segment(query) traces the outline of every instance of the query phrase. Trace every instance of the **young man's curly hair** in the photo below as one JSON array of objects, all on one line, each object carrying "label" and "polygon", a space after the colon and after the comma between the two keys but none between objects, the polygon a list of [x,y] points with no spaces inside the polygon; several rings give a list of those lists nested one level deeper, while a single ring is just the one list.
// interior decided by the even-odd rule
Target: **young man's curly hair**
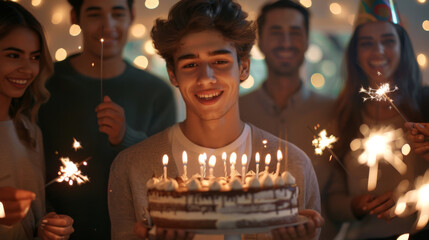
[{"label": "young man's curly hair", "polygon": [[167,68],[174,70],[174,60],[173,56],[179,48],[180,41],[186,34],[200,32],[206,30],[217,30],[227,39],[232,41],[237,51],[238,60],[250,57],[250,52],[255,40],[255,24],[251,21],[246,20],[248,14],[242,10],[240,5],[231,0],[182,0],[175,4],[170,11],[167,19],[157,19],[152,29],[151,34],[155,47],[160,55],[166,60]]}]

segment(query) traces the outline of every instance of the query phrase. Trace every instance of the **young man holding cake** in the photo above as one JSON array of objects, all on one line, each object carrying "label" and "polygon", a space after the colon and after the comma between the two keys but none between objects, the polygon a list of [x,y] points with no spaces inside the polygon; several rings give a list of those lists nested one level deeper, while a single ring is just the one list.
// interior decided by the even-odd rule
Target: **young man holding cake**
[{"label": "young man holding cake", "polygon": [[[240,120],[238,102],[240,82],[246,80],[249,74],[250,60],[249,54],[255,39],[255,28],[253,23],[246,20],[247,15],[238,4],[228,0],[184,0],[179,2],[171,9],[167,20],[158,19],[152,30],[152,36],[156,48],[167,63],[167,68],[171,83],[179,88],[186,105],[186,119],[179,123],[125,150],[118,155],[112,164],[109,181],[109,210],[112,226],[112,239],[135,239],[147,237],[148,229],[141,223],[147,217],[146,210],[148,203],[147,193],[148,189],[146,184],[154,175],[161,176],[163,172],[162,155],[166,154],[171,159],[163,165],[167,176],[172,177],[183,175],[182,152],[186,150],[188,158],[187,167],[189,177],[199,172],[198,156],[205,152],[208,156],[215,155],[218,161],[214,168],[214,176],[224,176],[222,153],[227,152],[229,157],[233,152],[240,156],[245,154],[250,157],[246,169],[255,171],[255,155],[257,151],[264,157],[269,153],[274,157],[269,167],[272,171],[277,165],[276,153],[279,148],[287,151],[279,170],[286,170],[294,176],[299,190],[298,202],[300,214],[308,218],[306,223],[291,227],[282,227],[271,232],[275,239],[289,238],[310,239],[317,237],[318,229],[323,223],[323,219],[320,215],[320,199],[317,181],[311,162],[305,154],[295,146]],[[166,234],[160,237],[173,239],[191,237],[183,231],[163,231],[158,228],[157,234]]]}]

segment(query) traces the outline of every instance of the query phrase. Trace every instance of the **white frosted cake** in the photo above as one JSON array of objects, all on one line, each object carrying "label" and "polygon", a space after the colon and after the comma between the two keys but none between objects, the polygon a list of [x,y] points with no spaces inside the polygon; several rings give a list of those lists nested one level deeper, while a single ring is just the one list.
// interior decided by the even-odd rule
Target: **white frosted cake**
[{"label": "white frosted cake", "polygon": [[174,179],[151,178],[147,183],[148,190],[149,212],[154,224],[159,227],[189,229],[229,229],[262,227],[293,223],[298,221],[298,191],[294,177],[286,172],[279,176],[271,174],[261,174],[257,179],[255,173],[251,172],[246,175],[246,180],[243,185],[241,177],[202,179],[198,174],[183,182],[182,178]]}]

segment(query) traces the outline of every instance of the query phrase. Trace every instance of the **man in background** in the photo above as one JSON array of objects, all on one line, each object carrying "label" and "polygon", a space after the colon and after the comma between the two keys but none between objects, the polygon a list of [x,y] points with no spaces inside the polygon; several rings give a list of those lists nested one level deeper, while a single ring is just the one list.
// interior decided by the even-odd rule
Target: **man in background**
[{"label": "man in background", "polygon": [[[59,213],[70,215],[74,220],[75,233],[70,238],[75,239],[110,239],[110,224],[107,203],[107,187],[110,165],[119,151],[138,142],[175,123],[175,105],[171,89],[166,83],[151,74],[133,67],[122,58],[123,49],[127,41],[128,31],[134,17],[133,0],[68,0],[72,7],[71,14],[72,23],[77,24],[81,27],[83,36],[83,51],[55,64],[55,73],[46,86],[51,93],[50,101],[40,110],[40,124],[44,137],[47,177],[48,181],[56,178],[61,163],[59,158],[68,156],[73,162],[80,162],[89,157],[88,165],[79,167],[83,174],[89,176],[89,181],[79,186],[54,183],[46,189],[48,206]],[[72,150],[73,138],[77,139],[84,148]],[[101,55],[103,60],[102,87],[100,80]],[[100,39],[104,39],[102,50]]]}]

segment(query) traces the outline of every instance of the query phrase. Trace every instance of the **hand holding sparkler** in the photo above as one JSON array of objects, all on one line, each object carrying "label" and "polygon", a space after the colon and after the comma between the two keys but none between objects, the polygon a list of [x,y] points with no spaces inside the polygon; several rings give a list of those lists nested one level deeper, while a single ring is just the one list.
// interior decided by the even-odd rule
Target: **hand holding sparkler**
[{"label": "hand holding sparkler", "polygon": [[31,202],[36,199],[36,194],[30,191],[19,189],[11,187],[0,187],[0,201],[4,207],[0,211],[3,210],[2,215],[0,218],[0,224],[8,226],[12,226],[18,223],[25,217],[29,210],[31,205]]},{"label": "hand holding sparkler", "polygon": [[396,203],[396,199],[392,191],[387,192],[379,196],[375,196],[369,193],[360,195],[353,198],[351,204],[352,209],[354,214],[358,219],[362,218],[368,214],[377,216],[377,218],[382,219],[388,221],[395,217],[393,213],[393,208]]},{"label": "hand holding sparkler", "polygon": [[97,114],[98,123],[99,131],[108,135],[109,142],[113,145],[117,145],[121,144],[125,135],[126,129],[126,125],[125,114],[123,108],[117,104],[112,101],[109,96],[105,96],[103,102],[97,106],[95,110]]},{"label": "hand holding sparkler", "polygon": [[416,123],[408,122],[404,124],[406,125],[405,126],[408,130],[408,139],[413,142],[412,146],[415,152],[416,153],[423,157],[425,160],[429,162],[429,123]]}]

